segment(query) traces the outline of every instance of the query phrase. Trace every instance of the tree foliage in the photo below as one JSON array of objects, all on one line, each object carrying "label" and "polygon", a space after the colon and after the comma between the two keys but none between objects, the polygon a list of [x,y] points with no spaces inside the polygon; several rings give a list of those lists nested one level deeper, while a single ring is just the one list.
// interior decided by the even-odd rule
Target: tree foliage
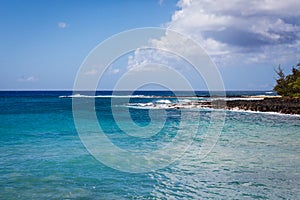
[{"label": "tree foliage", "polygon": [[280,65],[279,65],[277,70],[276,71],[278,77],[276,81],[277,83],[274,89],[278,94],[284,97],[300,97],[300,63],[298,63],[297,66],[292,68],[292,74],[290,74],[286,76],[285,75]]}]

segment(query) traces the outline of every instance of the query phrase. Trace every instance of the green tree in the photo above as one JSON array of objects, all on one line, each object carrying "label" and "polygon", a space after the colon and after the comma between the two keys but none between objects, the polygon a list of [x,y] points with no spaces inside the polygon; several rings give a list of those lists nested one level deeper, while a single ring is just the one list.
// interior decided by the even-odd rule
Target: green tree
[{"label": "green tree", "polygon": [[284,96],[288,93],[286,91],[287,85],[285,79],[285,74],[284,76],[283,70],[280,65],[279,65],[277,70],[275,70],[277,75],[278,75],[278,79],[276,81],[277,83],[275,87],[274,88],[275,91],[280,95]]},{"label": "green tree", "polygon": [[278,77],[276,81],[277,83],[274,89],[278,94],[284,97],[300,97],[300,63],[298,63],[297,66],[292,68],[292,74],[285,76],[282,69],[279,64],[277,71],[276,69],[276,72],[278,76]]}]

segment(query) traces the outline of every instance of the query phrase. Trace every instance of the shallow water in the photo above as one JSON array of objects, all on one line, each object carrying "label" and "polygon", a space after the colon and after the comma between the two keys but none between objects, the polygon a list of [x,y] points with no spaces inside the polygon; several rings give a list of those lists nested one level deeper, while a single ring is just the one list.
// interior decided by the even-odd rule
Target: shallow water
[{"label": "shallow water", "polygon": [[[184,156],[165,168],[144,173],[126,173],[111,168],[103,164],[91,156],[80,140],[74,124],[72,112],[72,98],[58,98],[71,94],[62,92],[26,93],[13,94],[8,92],[1,93],[0,102],[0,199],[42,199],[46,198],[57,199],[196,199],[206,198],[227,199],[239,199],[243,198],[256,199],[266,198],[273,199],[297,199],[300,195],[300,176],[299,172],[300,164],[300,117],[287,115],[277,115],[258,113],[202,110],[188,110],[184,112],[190,116],[189,124],[183,127],[179,126],[183,112],[179,110],[169,110],[162,114],[157,114],[157,119],[150,122],[149,110],[134,109],[126,107],[122,101],[113,106],[117,111],[119,123],[129,126],[125,111],[129,108],[131,117],[135,123],[141,126],[146,126],[152,123],[160,123],[160,117],[168,116],[162,131],[150,138],[130,137],[116,125],[111,110],[111,98],[96,98],[96,104],[97,116],[100,124],[113,144],[121,148],[132,151],[139,150],[151,151],[162,148],[171,142],[178,133],[182,134],[192,132],[193,125],[199,124],[198,131]],[[210,128],[211,112],[226,112],[225,123],[217,143],[211,152],[203,160],[198,156],[203,144],[203,137]],[[143,99],[131,99],[143,103],[158,100],[149,98]]]}]

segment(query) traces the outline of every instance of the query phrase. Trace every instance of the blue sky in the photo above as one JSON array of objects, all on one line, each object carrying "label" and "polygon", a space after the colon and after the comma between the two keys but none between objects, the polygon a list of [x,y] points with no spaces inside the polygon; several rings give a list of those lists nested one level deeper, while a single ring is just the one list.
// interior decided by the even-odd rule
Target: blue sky
[{"label": "blue sky", "polygon": [[[50,1],[30,0],[0,0],[0,15],[0,89],[72,89],[76,73],[84,59],[93,48],[102,41],[113,35],[133,28],[150,27],[169,27],[187,35],[201,44],[215,62],[222,75],[226,89],[255,90],[268,90],[272,88],[275,82],[274,68],[280,63],[288,74],[290,66],[300,61],[300,18],[298,11],[300,7],[297,0],[278,1],[274,0],[234,1],[228,0],[226,5],[217,1],[190,1],[186,0],[144,1],[134,0],[130,1],[98,1],[54,0]],[[119,68],[128,68],[126,61],[122,67],[120,63]]]}]

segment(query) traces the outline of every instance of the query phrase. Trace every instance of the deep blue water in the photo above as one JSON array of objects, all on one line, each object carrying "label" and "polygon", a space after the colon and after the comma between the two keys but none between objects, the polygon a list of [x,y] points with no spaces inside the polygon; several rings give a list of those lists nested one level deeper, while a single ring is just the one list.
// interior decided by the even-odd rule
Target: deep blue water
[{"label": "deep blue water", "polygon": [[[72,95],[73,91],[0,91],[0,96],[3,97],[55,97],[67,95]],[[122,95],[131,95],[132,93],[135,95],[143,95],[164,96],[171,96],[175,94],[171,91],[133,91],[135,92],[127,91],[98,91],[97,90],[95,95],[111,95],[112,93]],[[233,96],[241,96],[268,95],[272,95],[277,94],[273,91],[226,91],[226,96],[232,97]],[[207,91],[195,91],[191,92],[187,91],[180,91],[177,93],[183,96],[194,95],[205,96],[209,96],[209,92]],[[83,91],[81,91],[80,94],[94,94],[95,92]]]},{"label": "deep blue water", "polygon": [[[201,199],[205,198],[226,199],[298,199],[300,195],[300,116],[259,113],[197,109],[185,110],[167,110],[164,114],[159,112],[154,113],[156,118],[150,121],[149,109],[138,109],[128,108],[121,98],[116,99],[115,104],[111,105],[111,98],[79,98],[77,102],[84,108],[89,101],[95,101],[96,116],[99,124],[113,145],[132,152],[141,151],[155,151],[172,143],[177,134],[187,134],[194,131],[193,127],[198,126],[197,132],[184,155],[163,169],[152,170],[142,173],[133,173],[123,172],[112,168],[100,162],[89,153],[80,139],[72,111],[72,98],[58,98],[62,96],[68,96],[73,92],[63,91],[8,92],[2,91],[0,95],[0,199],[158,199]],[[199,157],[199,153],[209,129],[214,131],[211,121],[212,113],[225,113],[225,122],[221,130],[221,134],[216,144],[210,153],[205,158]],[[139,134],[131,125],[125,114],[129,110],[131,120],[141,127],[146,127],[152,124],[159,125],[161,121],[166,120],[162,129],[151,137],[143,138],[128,135],[119,125]],[[255,95],[265,94],[265,91],[230,91],[226,94],[230,96]],[[162,96],[173,96],[173,92],[153,92],[137,92],[133,95]],[[162,98],[133,98],[129,101],[146,103],[161,100]],[[184,114],[188,116],[189,120],[184,126],[179,126]],[[90,118],[84,118],[85,128],[90,129]],[[136,160],[129,160],[130,165],[134,166],[140,161]],[[112,95],[108,92],[97,92],[96,95]],[[208,92],[195,92],[200,96],[207,96]],[[106,159],[116,159],[117,155],[107,155]],[[99,149],[104,151],[106,147],[99,144]],[[119,166],[129,165],[125,162],[120,162]],[[120,92],[119,95],[128,95],[128,92]],[[84,116],[90,113],[83,110]],[[182,92],[182,97],[189,94]],[[178,149],[185,148],[178,145]]]}]

